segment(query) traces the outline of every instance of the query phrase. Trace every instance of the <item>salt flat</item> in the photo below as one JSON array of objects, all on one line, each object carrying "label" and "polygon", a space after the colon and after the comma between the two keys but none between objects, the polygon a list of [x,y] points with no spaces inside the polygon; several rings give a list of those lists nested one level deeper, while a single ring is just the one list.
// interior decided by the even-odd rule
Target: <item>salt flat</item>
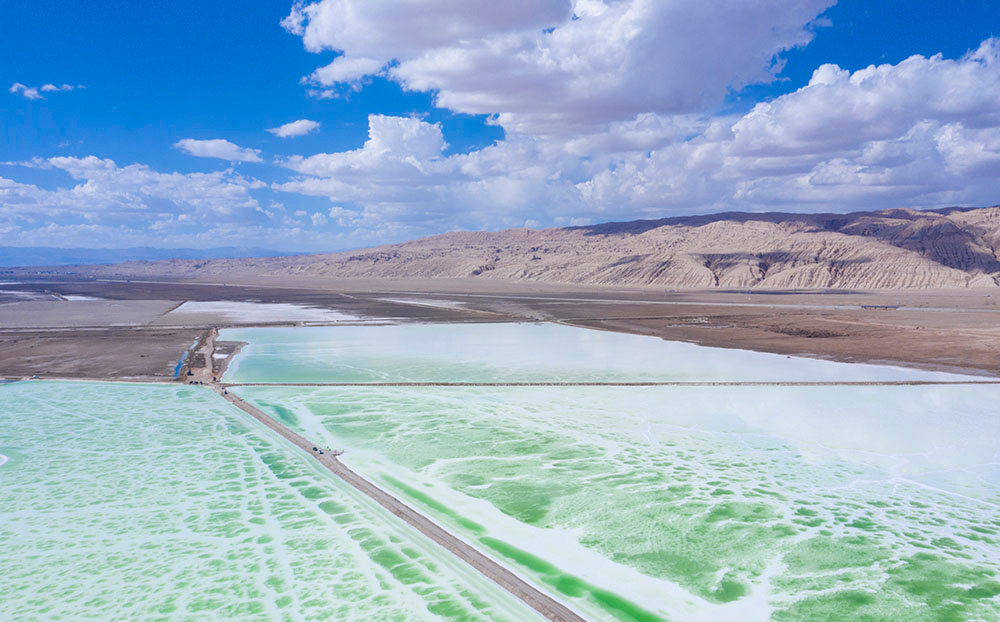
[{"label": "salt flat", "polygon": [[0,386],[0,472],[0,619],[24,621],[61,620],[390,620],[519,621],[538,619],[535,613],[374,504],[208,390],[180,385],[32,382]]},{"label": "salt flat", "polygon": [[357,316],[328,309],[285,303],[265,303],[230,301],[187,301],[160,318],[160,324],[184,324],[192,321],[199,324],[216,323],[249,324],[275,322],[325,322],[349,320],[357,320]]},{"label": "salt flat", "polygon": [[393,303],[398,303],[417,306],[426,306],[439,308],[456,309],[460,309],[466,306],[463,301],[446,300],[429,298],[383,298],[382,300]]},{"label": "salt flat", "polygon": [[15,302],[0,305],[0,327],[7,329],[16,328],[59,328],[93,326],[134,326],[149,324],[178,304],[167,300],[95,300],[69,302],[58,300],[38,300]]}]

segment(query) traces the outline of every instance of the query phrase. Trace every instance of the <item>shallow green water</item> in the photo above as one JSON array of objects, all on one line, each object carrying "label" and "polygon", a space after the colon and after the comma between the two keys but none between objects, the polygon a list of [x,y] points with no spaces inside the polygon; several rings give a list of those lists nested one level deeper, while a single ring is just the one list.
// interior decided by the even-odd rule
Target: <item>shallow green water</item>
[{"label": "shallow green water", "polygon": [[1000,614],[1000,420],[996,417],[997,387],[924,387],[530,388],[332,388],[244,387],[236,390],[310,438],[348,451],[342,460],[387,487],[598,620],[874,620],[897,621],[996,620]]},{"label": "shallow green water", "polygon": [[0,619],[20,622],[59,620],[164,620],[511,621],[540,619],[529,609],[337,479],[315,468],[310,460],[206,389],[180,386],[34,382],[0,386],[0,594]]},{"label": "shallow green water", "polygon": [[485,382],[613,381],[779,381],[948,379],[955,375],[871,365],[848,364],[745,351],[710,348],[649,337],[582,329],[556,324],[504,323],[496,324],[412,324],[393,326],[361,326],[224,329],[219,339],[249,342],[224,375],[227,382],[395,382],[402,381]]}]

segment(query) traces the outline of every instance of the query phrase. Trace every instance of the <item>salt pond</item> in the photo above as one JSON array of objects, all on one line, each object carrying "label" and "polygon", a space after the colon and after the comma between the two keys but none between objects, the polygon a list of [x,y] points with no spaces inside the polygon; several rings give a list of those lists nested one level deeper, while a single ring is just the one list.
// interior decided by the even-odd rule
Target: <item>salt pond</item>
[{"label": "salt pond", "polygon": [[0,620],[427,620],[490,620],[515,622],[538,619],[533,612],[329,473],[318,470],[313,461],[206,389],[173,385],[30,382],[0,386],[0,453],[9,459],[0,470]]},{"label": "salt pond", "polygon": [[217,321],[236,323],[299,322],[327,322],[359,319],[355,316],[329,309],[284,303],[265,303],[230,301],[187,301],[171,311],[161,319],[162,324],[180,320],[190,316],[210,317]]},{"label": "salt pond", "polygon": [[962,376],[875,365],[858,365],[738,350],[711,348],[650,337],[583,329],[555,324],[413,324],[386,326],[347,326],[295,328],[241,328],[221,330],[219,339],[249,342],[224,376],[228,382],[375,382],[398,381],[489,382],[538,381],[757,381],[922,380],[968,379]]},{"label": "salt pond", "polygon": [[[233,389],[309,438],[347,451],[342,460],[596,620],[995,620],[1000,613],[1000,419],[995,417],[1000,386],[748,387],[261,387]],[[947,375],[886,367],[847,365],[669,343],[653,339],[550,326],[483,325],[467,326],[224,331],[222,338],[250,341],[232,375],[235,380],[271,381],[696,379],[703,380],[874,380],[945,379]]]}]

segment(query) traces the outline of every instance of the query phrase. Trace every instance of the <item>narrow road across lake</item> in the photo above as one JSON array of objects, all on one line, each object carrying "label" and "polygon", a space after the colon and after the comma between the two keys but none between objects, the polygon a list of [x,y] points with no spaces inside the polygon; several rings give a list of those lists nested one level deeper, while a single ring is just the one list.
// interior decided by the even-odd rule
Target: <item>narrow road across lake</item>
[{"label": "narrow road across lake", "polygon": [[231,403],[318,460],[327,469],[432,540],[437,543],[553,622],[587,622],[582,617],[564,605],[528,583],[506,568],[468,544],[350,469],[330,453],[319,454],[312,451],[313,444],[254,406],[225,389],[223,384],[204,383]]},{"label": "narrow road across lake", "polygon": [[587,381],[547,382],[543,381],[507,382],[439,382],[435,381],[419,382],[284,382],[264,382],[220,383],[222,387],[258,386],[265,387],[294,386],[299,387],[505,387],[577,387],[586,386],[609,387],[734,387],[742,386],[755,387],[779,386],[784,387],[865,386],[913,386],[936,385],[999,385],[1000,380],[985,379],[981,380],[908,380],[864,381]]}]

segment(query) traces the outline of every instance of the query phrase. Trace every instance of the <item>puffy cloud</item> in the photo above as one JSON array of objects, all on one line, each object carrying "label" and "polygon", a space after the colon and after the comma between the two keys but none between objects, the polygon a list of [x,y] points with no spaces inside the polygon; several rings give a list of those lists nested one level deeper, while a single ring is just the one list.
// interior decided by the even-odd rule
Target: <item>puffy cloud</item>
[{"label": "puffy cloud", "polygon": [[216,158],[231,161],[262,162],[259,149],[242,148],[228,140],[222,139],[199,140],[190,138],[178,141],[174,146],[194,156]]},{"label": "puffy cloud", "polygon": [[59,86],[49,83],[48,83],[40,87],[40,91],[47,92],[72,91],[76,88],[72,85],[66,84]]},{"label": "puffy cloud", "polygon": [[996,183],[1000,177],[1000,39],[990,39],[960,59],[914,56],[894,65],[871,66],[852,73],[833,65],[820,66],[807,86],[757,107],[739,119],[718,119],[698,135],[648,154],[623,155],[618,165],[579,185],[587,200],[596,204],[617,199],[631,205],[706,211],[713,209],[817,209],[838,211],[907,205],[925,207],[959,204],[985,205],[997,203]]},{"label": "puffy cloud", "polygon": [[440,125],[427,123],[415,118],[378,115],[369,115],[369,138],[360,149],[336,153],[326,153],[305,157],[296,156],[283,161],[284,165],[298,172],[314,176],[371,178],[372,183],[384,183],[391,180],[424,175],[431,171],[433,162],[447,147]]},{"label": "puffy cloud", "polygon": [[[543,144],[533,139],[512,137],[501,143],[468,154],[442,155],[447,147],[440,126],[414,118],[371,115],[369,119],[369,137],[361,148],[349,151],[288,158],[280,163],[300,174],[293,180],[273,186],[278,190],[328,198],[337,205],[329,214],[341,225],[372,229],[390,227],[398,234],[404,229],[412,235],[426,234],[459,227],[472,228],[521,225],[534,214],[544,211],[557,218],[579,206],[574,187],[553,170],[563,167],[568,171],[580,168],[575,158],[557,150],[547,150]],[[354,210],[342,208],[344,204],[359,206]]]},{"label": "puffy cloud", "polygon": [[40,93],[38,87],[30,87],[15,81],[9,89],[9,93],[16,94],[20,93],[24,97],[31,100],[44,99],[44,98]]},{"label": "puffy cloud", "polygon": [[[159,236],[166,233],[177,234],[199,226],[216,226],[222,223],[252,223],[259,205],[250,190],[263,187],[261,182],[243,177],[231,171],[183,174],[159,172],[139,163],[120,167],[112,160],[90,156],[82,158],[58,157],[21,162],[18,166],[62,171],[76,182],[72,187],[48,189],[0,177],[0,225],[9,230],[4,238],[9,242],[27,243],[44,239],[43,234],[47,231],[54,236],[50,244],[66,241],[61,236],[80,235],[72,243],[119,245],[123,236],[132,236],[135,240],[144,239],[143,243],[160,242]],[[102,232],[100,238],[93,237],[95,231]]]},{"label": "puffy cloud", "polygon": [[240,175],[231,169],[207,173],[160,172],[141,164],[120,165],[109,159],[90,156],[41,158],[23,162],[1,162],[0,166],[15,171],[20,167],[58,172],[73,179],[72,185],[49,189],[0,175],[0,244],[116,247],[142,245],[172,247],[211,247],[223,245],[251,245],[266,248],[320,251],[403,239],[428,232],[419,224],[406,224],[403,218],[376,218],[376,211],[337,207],[326,210],[294,210],[271,200],[263,207],[256,194],[269,192],[265,183]]},{"label": "puffy cloud", "polygon": [[366,227],[382,221],[425,227],[424,232],[447,229],[516,226],[529,220],[557,224],[726,210],[846,210],[902,206],[927,207],[957,204],[996,204],[1000,167],[1000,41],[991,39],[960,59],[913,57],[894,65],[873,66],[851,73],[829,65],[821,67],[808,85],[739,116],[705,119],[697,116],[645,113],[606,125],[602,131],[563,139],[512,134],[497,144],[470,153],[444,156],[445,144],[439,126],[411,118],[370,116],[369,139],[360,149],[288,159],[282,163],[300,175],[276,189],[326,197],[338,205],[355,205],[349,213],[337,213],[338,221]]},{"label": "puffy cloud", "polygon": [[276,136],[283,138],[287,138],[301,136],[309,133],[319,128],[321,123],[306,119],[302,119],[287,123],[275,128],[266,129],[266,131]]},{"label": "puffy cloud", "polygon": [[396,2],[392,0],[322,0],[314,3],[297,2],[282,24],[290,32],[302,36],[306,49],[313,52],[328,50],[346,51],[353,56],[386,59],[410,57],[429,49],[453,45],[463,41],[483,38],[493,34],[543,28],[556,25],[570,17],[571,5],[570,0],[509,0],[505,2],[492,2],[488,0],[447,0]]},{"label": "puffy cloud", "polygon": [[[325,85],[332,85],[340,83],[356,83],[366,76],[376,74],[383,65],[383,61],[367,58],[359,58],[344,56],[339,56],[329,64],[314,71],[304,82]],[[321,94],[326,91],[317,91]]]},{"label": "puffy cloud", "polygon": [[968,127],[998,126],[1000,120],[1000,39],[989,39],[976,50],[957,60],[943,59],[940,55],[929,58],[913,56],[896,65],[874,65],[852,73],[830,64],[820,66],[806,86],[773,102],[759,104],[733,127],[734,138],[733,151],[741,154],[767,157],[823,154],[852,148],[869,141],[890,139],[903,135],[918,122],[931,119],[943,122],[959,122]]},{"label": "puffy cloud", "polygon": [[[71,188],[51,190],[0,178],[0,238],[15,229],[63,235],[107,235],[122,222],[131,236],[149,219],[160,243],[206,233],[272,246],[283,241],[297,248],[388,242],[444,230],[559,225],[726,210],[826,210],[995,204],[1000,173],[1000,40],[991,39],[961,58],[919,57],[851,72],[832,65],[821,65],[806,86],[735,116],[711,116],[727,89],[774,77],[774,52],[809,40],[808,22],[828,1],[683,3],[678,0],[590,0],[512,3],[324,0],[296,6],[284,25],[313,50],[335,49],[343,54],[307,78],[325,93],[351,88],[373,72],[398,80],[405,88],[433,91],[439,104],[463,112],[487,113],[507,130],[504,140],[468,153],[450,154],[442,126],[412,117],[370,115],[367,140],[355,149],[278,159],[290,176],[266,188],[231,171],[184,175],[92,158],[49,158],[30,165],[63,170],[79,183]],[[176,146],[191,154],[234,161],[261,161],[260,152],[227,142],[185,139]],[[305,118],[267,131],[282,137],[298,136],[316,128]],[[254,192],[288,192],[288,208],[272,202],[261,208]],[[324,207],[294,194],[328,198]],[[47,224],[58,217],[61,230]]]},{"label": "puffy cloud", "polygon": [[[894,65],[872,66],[852,73],[830,64],[818,67],[808,85],[737,117],[706,117],[729,89],[774,79],[777,52],[809,42],[814,17],[832,2],[725,2],[697,4],[670,0],[545,2],[523,7],[485,2],[442,3],[323,0],[297,5],[284,24],[312,51],[334,49],[343,55],[310,76],[309,81],[331,89],[378,71],[410,89],[432,92],[438,105],[460,112],[486,114],[508,132],[504,142],[472,153],[444,157],[439,129],[415,120],[406,121],[430,140],[395,143],[390,126],[403,122],[384,117],[373,120],[368,141],[361,149],[286,160],[301,176],[277,187],[359,204],[363,213],[403,219],[428,214],[451,227],[477,217],[479,226],[500,226],[520,215],[548,214],[548,220],[623,218],[727,209],[850,209],[902,204],[928,206],[951,202],[994,203],[1000,117],[1000,44],[993,38],[960,59],[915,56]],[[437,27],[412,28],[421,19]]]},{"label": "puffy cloud", "polygon": [[369,138],[361,148],[344,152],[318,154],[308,157],[291,157],[280,163],[301,174],[290,181],[273,185],[276,190],[329,198],[334,204],[358,204],[362,209],[357,215],[343,211],[333,215],[340,223],[374,230],[403,223],[420,224],[415,229],[422,233],[433,232],[435,227],[450,226],[455,207],[447,197],[461,177],[452,160],[440,156],[446,147],[440,126],[412,118],[371,115],[369,119]]},{"label": "puffy cloud", "polygon": [[719,102],[729,89],[774,79],[776,53],[809,42],[812,32],[805,26],[833,0],[727,0],[692,4],[684,0],[568,0],[499,2],[459,0],[397,3],[386,0],[321,0],[312,4],[298,4],[284,23],[287,29],[301,36],[308,50],[334,49],[344,54],[308,79],[324,87],[352,81],[389,65],[388,75],[408,89],[434,92],[437,104],[462,113],[497,114],[496,121],[509,131],[542,136],[597,131],[606,124],[630,120],[643,113],[669,114],[699,112]]}]

